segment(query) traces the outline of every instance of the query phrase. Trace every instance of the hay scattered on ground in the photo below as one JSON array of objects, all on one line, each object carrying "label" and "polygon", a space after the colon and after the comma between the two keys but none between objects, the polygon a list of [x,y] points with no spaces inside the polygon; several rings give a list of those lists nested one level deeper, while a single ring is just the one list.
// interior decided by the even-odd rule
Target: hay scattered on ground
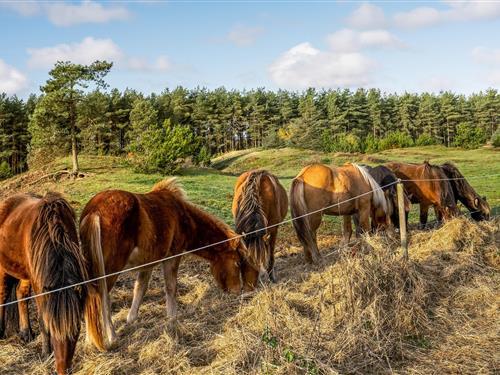
[{"label": "hay scattered on ground", "polygon": [[[126,325],[126,315],[131,301],[132,279],[129,275],[121,279],[112,294],[114,315],[119,341],[116,349],[106,353],[98,353],[80,341],[75,358],[75,372],[79,374],[167,373],[180,374],[256,374],[384,373],[391,372],[418,374],[431,373],[495,373],[500,368],[498,349],[500,343],[499,310],[499,234],[500,220],[477,224],[463,218],[458,218],[433,231],[413,232],[410,239],[410,261],[404,262],[401,258],[397,238],[390,236],[370,236],[342,251],[337,251],[339,238],[321,235],[319,241],[324,257],[323,265],[313,267],[304,265],[303,256],[290,226],[284,226],[277,254],[278,284],[262,287],[254,293],[238,298],[220,292],[215,286],[205,263],[191,259],[184,263],[181,270],[179,294],[180,313],[176,323],[169,322],[165,315],[161,273],[155,272],[137,321],[131,325]],[[40,337],[24,348],[16,337],[0,342],[0,373],[46,373],[53,367],[53,361],[40,359]]]}]

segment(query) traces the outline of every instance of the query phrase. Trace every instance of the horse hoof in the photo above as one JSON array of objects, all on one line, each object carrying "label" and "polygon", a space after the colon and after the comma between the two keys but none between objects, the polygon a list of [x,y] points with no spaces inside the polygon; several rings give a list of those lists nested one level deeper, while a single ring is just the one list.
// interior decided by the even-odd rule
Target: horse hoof
[{"label": "horse hoof", "polygon": [[19,332],[19,336],[24,343],[26,343],[30,342],[35,338],[33,333],[31,329],[24,329],[26,330],[22,330]]}]

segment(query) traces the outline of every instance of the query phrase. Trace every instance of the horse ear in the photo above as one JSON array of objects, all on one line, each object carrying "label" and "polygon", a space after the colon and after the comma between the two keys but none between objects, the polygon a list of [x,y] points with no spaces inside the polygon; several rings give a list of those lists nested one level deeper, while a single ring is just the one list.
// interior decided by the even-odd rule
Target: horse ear
[{"label": "horse ear", "polygon": [[479,198],[476,197],[474,201],[475,208],[479,207]]},{"label": "horse ear", "polygon": [[486,198],[488,197],[484,196],[481,198],[485,201],[488,199]]}]

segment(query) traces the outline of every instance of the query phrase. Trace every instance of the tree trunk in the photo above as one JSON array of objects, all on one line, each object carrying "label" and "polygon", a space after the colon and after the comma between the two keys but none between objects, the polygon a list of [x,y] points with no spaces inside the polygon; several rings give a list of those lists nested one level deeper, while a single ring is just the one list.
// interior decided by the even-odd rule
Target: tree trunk
[{"label": "tree trunk", "polygon": [[72,151],[72,155],[73,175],[76,177],[79,171],[78,158],[78,157],[76,133],[74,128],[73,128],[71,136]]}]

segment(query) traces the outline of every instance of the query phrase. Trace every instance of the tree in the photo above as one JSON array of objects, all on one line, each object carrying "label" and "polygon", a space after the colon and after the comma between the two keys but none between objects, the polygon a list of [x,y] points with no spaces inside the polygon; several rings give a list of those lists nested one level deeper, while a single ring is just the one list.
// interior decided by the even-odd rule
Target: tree
[{"label": "tree", "polygon": [[30,127],[34,138],[35,145],[42,145],[46,144],[44,137],[53,137],[55,132],[61,136],[64,144],[69,143],[71,147],[72,163],[74,176],[79,172],[78,159],[78,135],[80,131],[78,121],[78,105],[82,99],[84,91],[92,82],[98,88],[103,88],[107,86],[104,80],[113,64],[105,61],[96,61],[89,65],[74,64],[70,62],[57,62],[54,67],[49,73],[50,77],[41,89],[44,95],[37,105],[34,118]]}]

